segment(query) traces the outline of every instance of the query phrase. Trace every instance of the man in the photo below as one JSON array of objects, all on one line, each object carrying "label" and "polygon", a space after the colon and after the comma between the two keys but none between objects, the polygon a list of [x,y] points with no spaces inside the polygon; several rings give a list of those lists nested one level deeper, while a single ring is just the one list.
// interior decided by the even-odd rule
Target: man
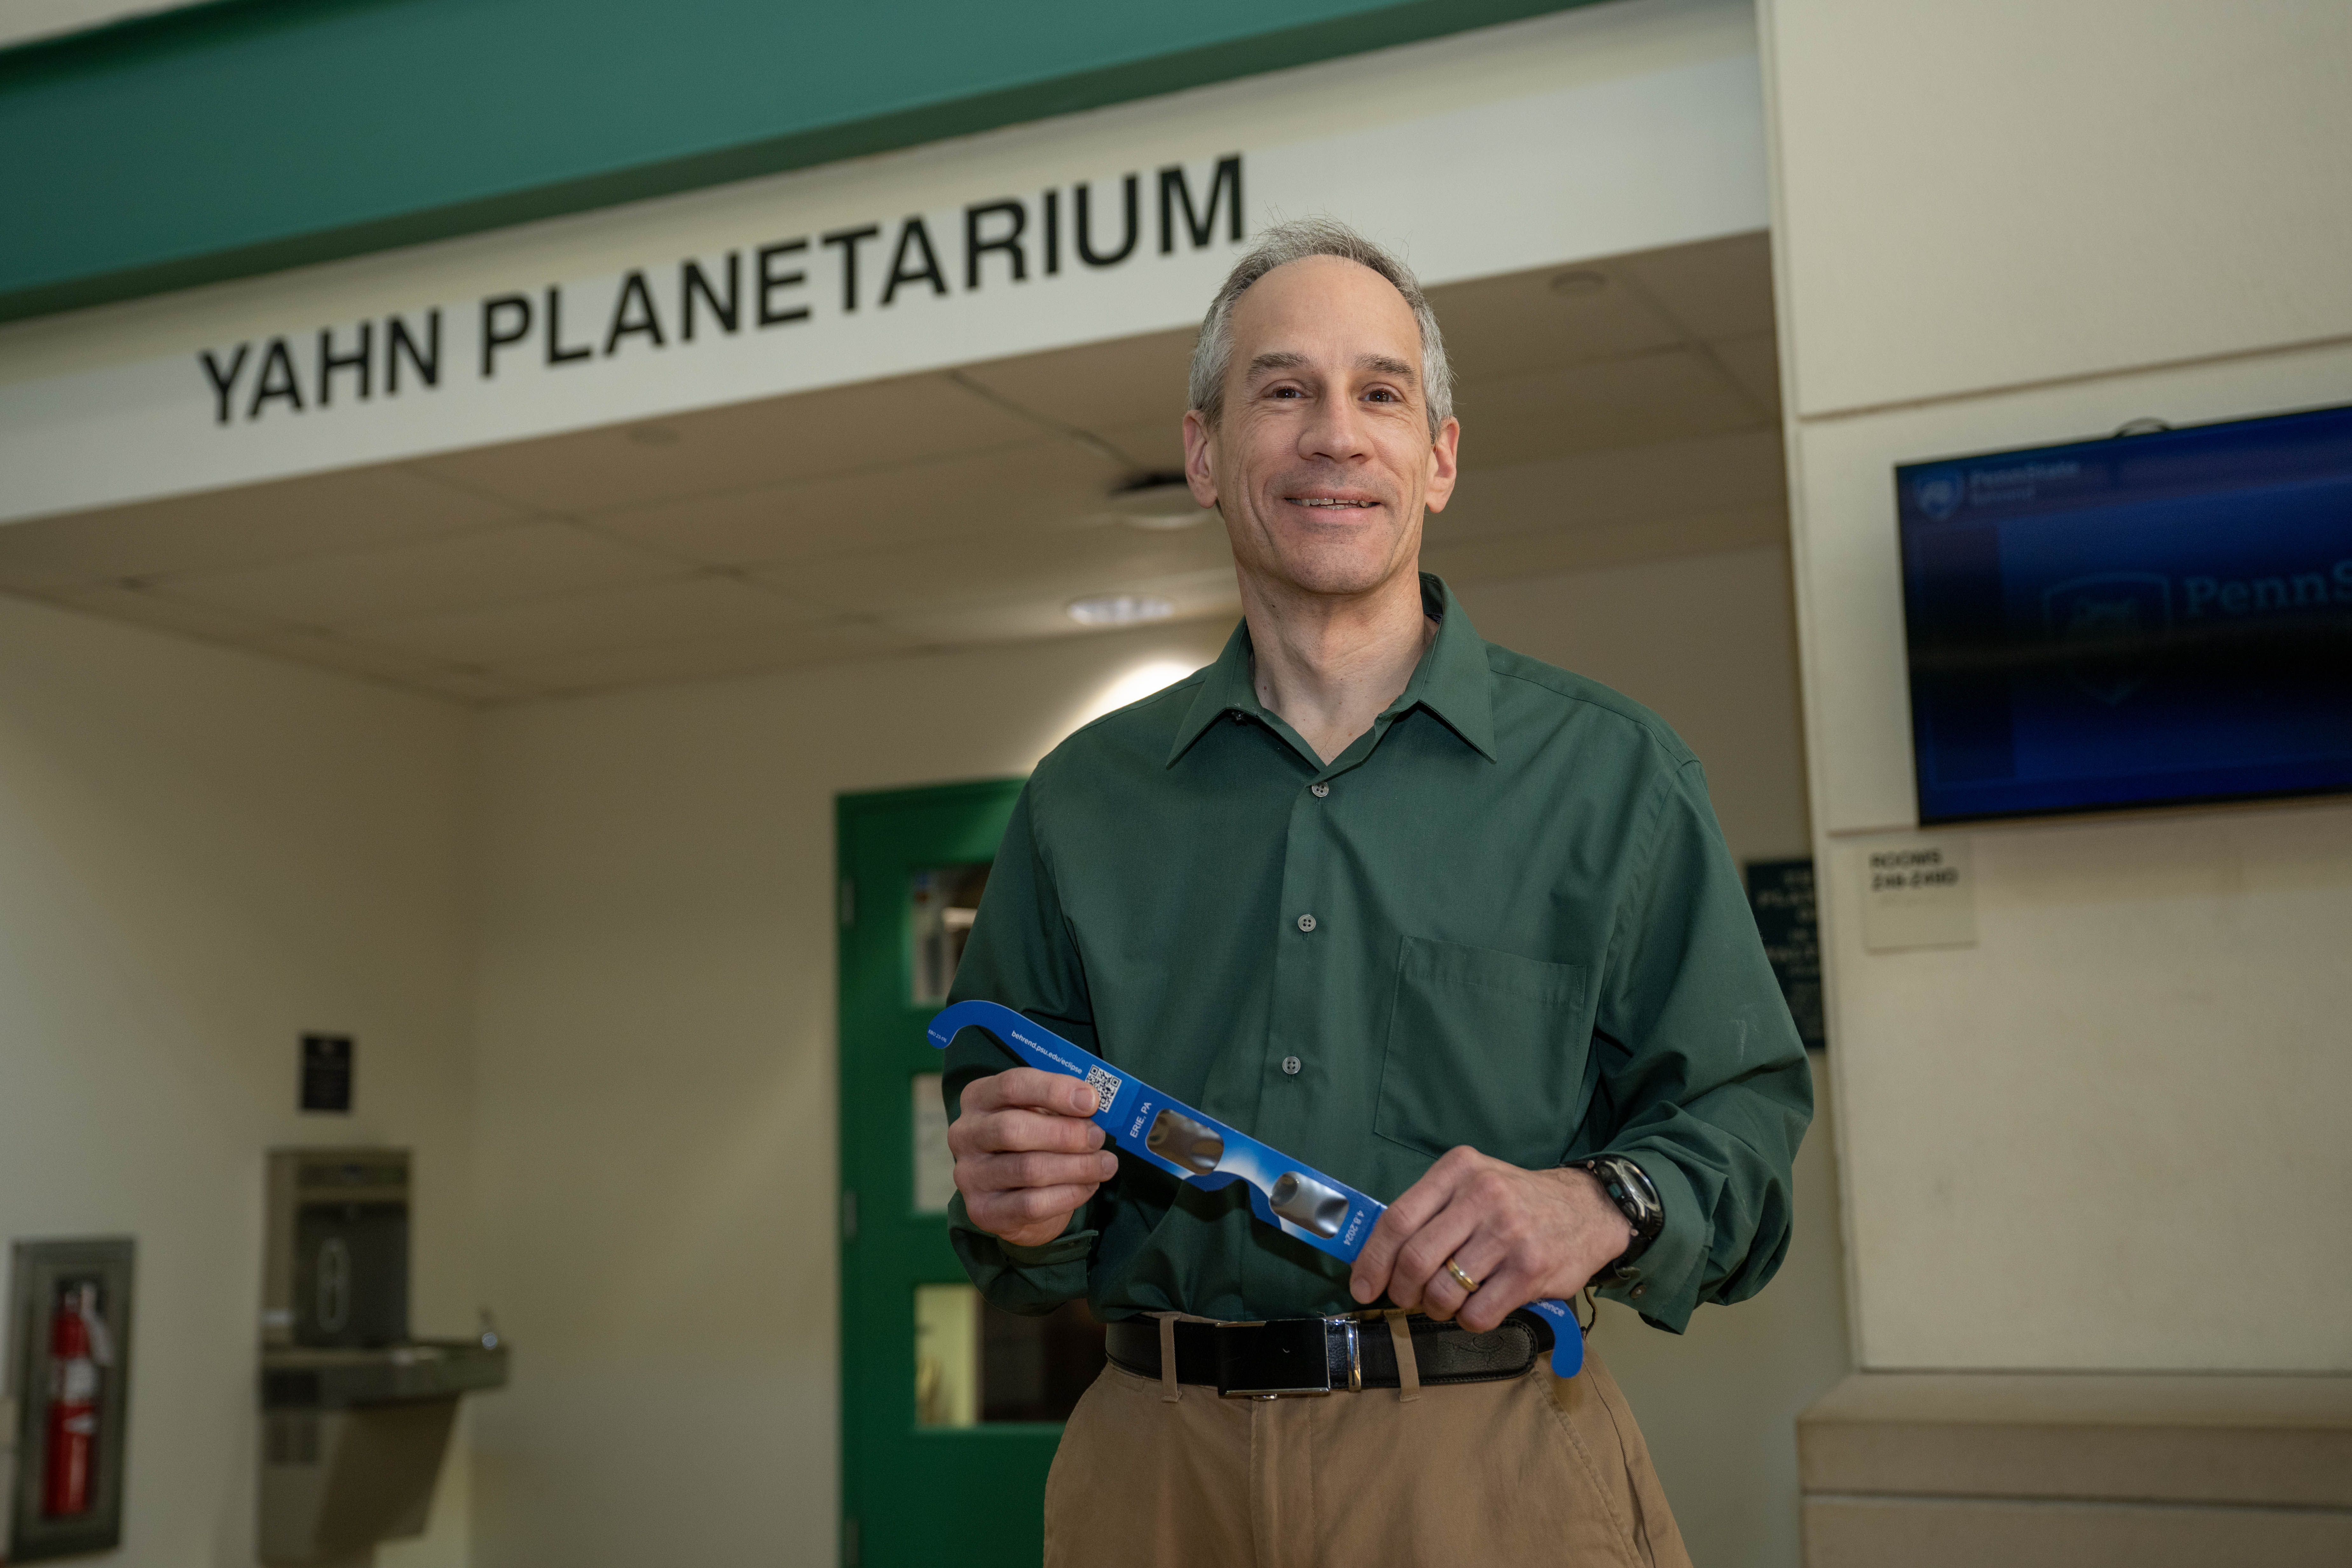
[{"label": "man", "polygon": [[[1526,1302],[1598,1288],[1676,1331],[1701,1300],[1741,1300],[1769,1279],[1788,1245],[1790,1163],[1811,1112],[1808,1070],[1689,753],[1654,714],[1591,682],[1483,642],[1442,583],[1417,571],[1423,517],[1452,495],[1459,433],[1438,324],[1407,269],[1349,230],[1320,221],[1270,229],[1216,296],[1198,341],[1184,430],[1189,483],[1229,530],[1245,616],[1217,664],[1075,734],[1040,765],[1014,811],[954,992],[1013,1007],[1280,1151],[1392,1204],[1352,1269],[1254,1220],[1238,1188],[1202,1192],[1105,1149],[1085,1084],[1025,1068],[977,1030],[952,1044],[946,1079],[957,1185],[951,1234],[974,1280],[1001,1307],[1035,1312],[1080,1296],[1110,1322],[1108,1367],[1067,1425],[1046,1491],[1046,1561],[1060,1564],[1687,1563],[1636,1426],[1597,1355],[1571,1380],[1549,1377]],[[1330,1346],[1338,1390],[1323,1397],[1220,1398],[1218,1384],[1265,1335],[1305,1333]]]}]

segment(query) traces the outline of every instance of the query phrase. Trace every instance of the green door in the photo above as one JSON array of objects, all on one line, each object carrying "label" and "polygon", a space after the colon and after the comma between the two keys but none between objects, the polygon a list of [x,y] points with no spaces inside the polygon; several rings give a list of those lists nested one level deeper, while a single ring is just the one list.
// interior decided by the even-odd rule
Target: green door
[{"label": "green door", "polygon": [[982,1303],[950,1247],[944,1210],[953,1186],[938,1081],[939,1054],[927,1044],[923,1026],[942,1004],[1021,784],[994,781],[841,797],[836,804],[842,923],[839,973],[844,1561],[853,1568],[983,1568],[1040,1562],[1043,1486],[1066,1414],[1102,1365],[1101,1332],[1076,1303],[1046,1319],[1019,1319]]}]

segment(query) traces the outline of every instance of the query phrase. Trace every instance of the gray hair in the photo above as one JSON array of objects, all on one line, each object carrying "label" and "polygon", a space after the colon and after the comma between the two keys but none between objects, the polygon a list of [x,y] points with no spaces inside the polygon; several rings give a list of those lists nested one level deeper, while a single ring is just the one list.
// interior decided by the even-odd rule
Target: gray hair
[{"label": "gray hair", "polygon": [[1198,336],[1190,365],[1189,393],[1192,405],[1213,427],[1220,421],[1232,354],[1232,316],[1238,299],[1255,283],[1279,266],[1311,257],[1327,256],[1352,261],[1370,268],[1395,287],[1413,313],[1421,342],[1423,390],[1433,439],[1452,414],[1452,375],[1436,316],[1410,268],[1391,254],[1337,220],[1317,217],[1281,223],[1262,231],[1254,248],[1238,262],[1213,299]]}]

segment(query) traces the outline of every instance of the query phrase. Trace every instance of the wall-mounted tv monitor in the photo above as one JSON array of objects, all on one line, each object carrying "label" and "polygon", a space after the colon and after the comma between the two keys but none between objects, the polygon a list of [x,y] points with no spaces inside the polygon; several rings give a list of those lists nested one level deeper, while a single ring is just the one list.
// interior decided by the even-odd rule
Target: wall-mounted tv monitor
[{"label": "wall-mounted tv monitor", "polygon": [[1919,817],[1922,824],[2352,790],[2352,406],[1898,466],[1896,475]]}]

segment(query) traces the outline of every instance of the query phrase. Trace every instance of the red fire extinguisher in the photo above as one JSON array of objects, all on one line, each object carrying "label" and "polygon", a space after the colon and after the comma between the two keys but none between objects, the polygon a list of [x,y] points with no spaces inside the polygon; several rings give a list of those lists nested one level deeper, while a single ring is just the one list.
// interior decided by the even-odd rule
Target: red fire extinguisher
[{"label": "red fire extinguisher", "polygon": [[60,1289],[51,1325],[51,1384],[46,1427],[43,1514],[52,1519],[75,1517],[89,1512],[93,1501],[93,1458],[98,1438],[101,1367],[112,1362],[110,1341],[99,1310],[96,1284],[83,1281]]}]

